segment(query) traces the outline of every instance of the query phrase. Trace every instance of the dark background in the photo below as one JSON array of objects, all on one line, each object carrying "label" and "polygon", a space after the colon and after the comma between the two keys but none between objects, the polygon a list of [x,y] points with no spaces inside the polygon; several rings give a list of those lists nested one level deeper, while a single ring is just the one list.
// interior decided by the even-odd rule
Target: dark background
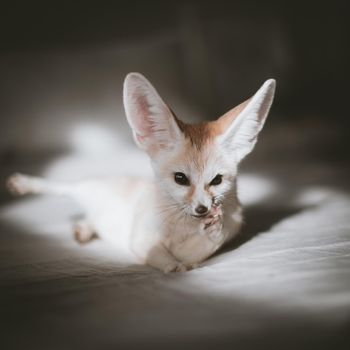
[{"label": "dark background", "polygon": [[[145,43],[155,37],[168,36],[170,42],[177,42],[175,52],[184,82],[188,89],[187,94],[197,96],[196,102],[203,108],[218,112],[230,106],[231,100],[244,96],[254,83],[271,76],[278,80],[279,86],[275,108],[284,115],[303,115],[307,113],[319,113],[319,115],[347,120],[346,102],[349,73],[349,35],[350,29],[347,1],[260,1],[254,0],[236,1],[123,1],[48,1],[7,2],[1,6],[0,36],[2,54],[27,52],[38,53],[45,51],[73,51],[104,46],[126,46],[130,43]],[[196,91],[190,82],[194,79],[201,79],[195,83]]]},{"label": "dark background", "polygon": [[[189,97],[196,96],[196,101],[203,109],[218,112],[231,104],[233,100],[245,95],[255,83],[271,76],[278,80],[279,85],[275,108],[284,115],[303,116],[307,113],[334,118],[344,121],[348,120],[346,107],[349,73],[349,41],[350,25],[347,1],[260,1],[254,0],[236,1],[150,1],[47,1],[8,2],[1,5],[0,37],[2,54],[27,52],[36,53],[47,51],[73,51],[104,46],[126,46],[130,43],[144,43],[157,37],[167,37],[176,47],[174,51]],[[191,80],[198,80],[193,86]]]}]

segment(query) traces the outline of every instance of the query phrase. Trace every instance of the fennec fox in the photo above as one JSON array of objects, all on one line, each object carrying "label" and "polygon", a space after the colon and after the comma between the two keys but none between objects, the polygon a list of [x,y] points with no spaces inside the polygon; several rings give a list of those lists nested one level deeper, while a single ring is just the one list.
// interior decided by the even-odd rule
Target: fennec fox
[{"label": "fennec fox", "polygon": [[132,130],[134,139],[138,147],[146,152],[150,158],[155,175],[153,181],[142,179],[121,177],[113,180],[99,179],[71,184],[58,184],[38,178],[19,174],[15,174],[8,179],[8,187],[14,194],[44,193],[70,196],[80,204],[86,213],[86,221],[77,223],[74,236],[81,242],[86,242],[97,236],[112,242],[117,247],[131,253],[137,262],[150,265],[166,273],[186,271],[197,266],[235,236],[239,232],[242,221],[242,209],[237,196],[236,181],[238,165],[245,156],[252,151],[265,121],[272,103],[275,89],[275,81],[271,79],[266,81],[254,96],[234,108],[216,120],[197,124],[187,124],[176,117],[169,107],[165,104],[149,81],[139,73],[129,73],[125,79],[123,97],[127,119]]}]

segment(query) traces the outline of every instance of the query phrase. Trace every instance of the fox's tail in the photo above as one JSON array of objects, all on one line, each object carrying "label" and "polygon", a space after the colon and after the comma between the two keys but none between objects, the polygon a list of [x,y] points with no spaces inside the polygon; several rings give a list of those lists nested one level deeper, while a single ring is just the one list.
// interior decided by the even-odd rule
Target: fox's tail
[{"label": "fox's tail", "polygon": [[53,182],[42,178],[25,175],[19,173],[15,173],[8,178],[7,183],[7,187],[10,192],[15,195],[36,194],[44,194],[67,195],[71,195],[74,189],[74,186],[67,184]]}]

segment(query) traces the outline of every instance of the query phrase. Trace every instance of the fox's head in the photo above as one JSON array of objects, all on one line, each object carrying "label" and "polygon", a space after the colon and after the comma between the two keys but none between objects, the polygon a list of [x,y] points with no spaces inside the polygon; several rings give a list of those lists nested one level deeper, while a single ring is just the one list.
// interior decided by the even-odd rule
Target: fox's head
[{"label": "fox's head", "polygon": [[177,118],[171,110],[163,101],[155,89],[145,77],[138,73],[129,73],[126,78],[124,84],[124,105],[128,121],[132,129],[136,144],[150,156],[157,180],[159,185],[172,202],[176,206],[187,214],[197,217],[206,216],[222,203],[225,199],[236,194],[231,191],[235,187],[238,164],[247,154],[251,152],[257,140],[257,137],[263,126],[272,103],[275,89],[275,81],[271,79],[266,81],[254,96],[232,109],[216,120],[193,125],[187,124]]}]

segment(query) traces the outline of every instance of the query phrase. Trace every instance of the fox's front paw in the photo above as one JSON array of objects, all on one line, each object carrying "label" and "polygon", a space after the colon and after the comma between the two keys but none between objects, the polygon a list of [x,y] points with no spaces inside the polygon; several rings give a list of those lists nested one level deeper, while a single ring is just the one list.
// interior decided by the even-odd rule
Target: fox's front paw
[{"label": "fox's front paw", "polygon": [[187,269],[189,270],[193,270],[201,267],[201,264],[197,262],[196,263],[192,263],[188,265],[187,264]]},{"label": "fox's front paw", "polygon": [[218,216],[211,216],[203,220],[202,227],[202,228],[204,231],[208,229],[213,226],[217,225],[220,221],[220,217]]},{"label": "fox's front paw", "polygon": [[208,229],[208,228],[218,224],[218,223],[222,221],[223,217],[223,213],[221,207],[213,207],[209,216],[202,220],[202,227],[204,230]]},{"label": "fox's front paw", "polygon": [[75,239],[78,243],[83,244],[87,243],[99,237],[97,235],[93,229],[87,222],[83,221],[78,221],[74,226],[74,231],[73,229]]},{"label": "fox's front paw", "polygon": [[201,224],[201,231],[203,234],[207,234],[209,231],[216,230],[222,226],[222,221],[223,217],[222,212],[221,210],[218,210],[211,215],[207,217],[204,219],[203,220]]},{"label": "fox's front paw", "polygon": [[201,231],[200,233],[210,238],[211,240],[216,241],[220,239],[222,228],[222,215],[218,215],[214,216],[211,216],[205,219],[202,224]]},{"label": "fox's front paw", "polygon": [[30,180],[27,176],[17,173],[16,173],[9,177],[7,181],[6,186],[9,192],[14,195],[23,195],[32,191]]},{"label": "fox's front paw", "polygon": [[163,270],[164,273],[167,274],[171,272],[185,272],[189,269],[185,265],[179,262],[175,262],[177,263],[172,263],[165,266]]}]

